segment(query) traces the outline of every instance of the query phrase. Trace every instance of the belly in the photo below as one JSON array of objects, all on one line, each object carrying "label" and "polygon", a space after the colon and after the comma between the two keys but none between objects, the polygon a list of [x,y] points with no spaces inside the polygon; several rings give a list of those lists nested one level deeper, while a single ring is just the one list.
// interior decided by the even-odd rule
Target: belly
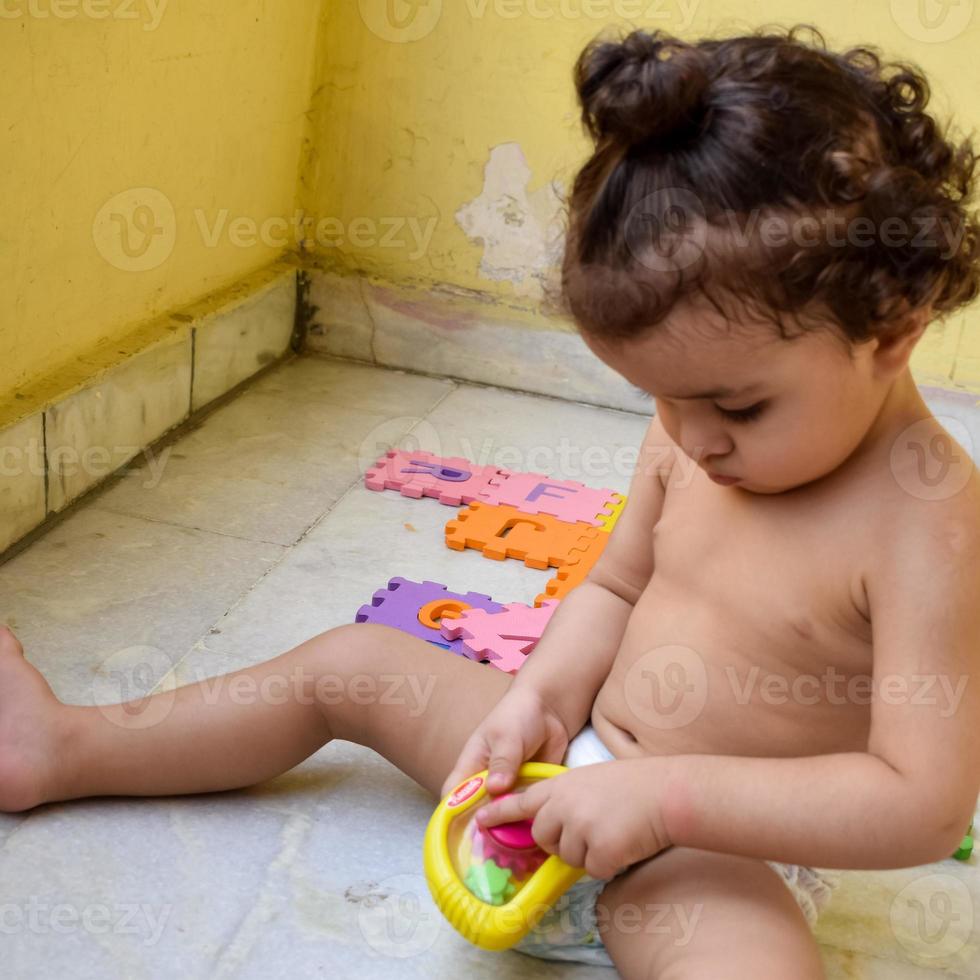
[{"label": "belly", "polygon": [[632,612],[612,668],[595,701],[591,720],[599,735],[617,757],[657,754],[698,753],[756,756],[794,756],[865,750],[870,724],[870,638],[841,628],[839,618],[782,607],[769,596],[752,601],[736,584],[691,590],[687,582],[682,588],[656,573]]}]

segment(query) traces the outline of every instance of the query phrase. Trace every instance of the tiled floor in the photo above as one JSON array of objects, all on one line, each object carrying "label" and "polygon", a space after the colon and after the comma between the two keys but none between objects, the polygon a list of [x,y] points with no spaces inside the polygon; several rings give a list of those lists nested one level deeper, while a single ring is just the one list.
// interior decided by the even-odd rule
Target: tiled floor
[{"label": "tiled floor", "polygon": [[[11,622],[60,697],[75,704],[119,700],[141,689],[214,675],[272,656],[329,627],[345,623],[391,575],[440,580],[455,590],[488,592],[498,599],[532,601],[549,574],[444,548],[442,530],[451,508],[364,489],[359,474],[385,447],[411,431],[421,448],[626,490],[630,471],[629,449],[638,445],[647,423],[643,417],[493,389],[314,358],[293,361],[264,377],[169,448],[159,482],[146,470],[134,472],[90,501],[0,570],[0,621]],[[608,970],[543,963],[514,953],[485,954],[467,945],[433,910],[421,872],[420,841],[433,802],[406,777],[368,749],[334,742],[288,774],[245,792],[150,799],[96,799],[46,806],[25,815],[0,815],[2,973],[18,979],[64,975],[76,978],[440,977],[445,976],[610,977]],[[928,869],[851,874],[819,928],[830,977],[874,980],[934,979],[937,968],[975,977],[980,961],[980,879],[976,867],[944,862]],[[901,889],[918,889],[926,902],[936,873],[958,914],[936,943],[915,942],[890,912]],[[962,419],[980,439],[980,415],[971,400],[929,394],[935,411]]]}]

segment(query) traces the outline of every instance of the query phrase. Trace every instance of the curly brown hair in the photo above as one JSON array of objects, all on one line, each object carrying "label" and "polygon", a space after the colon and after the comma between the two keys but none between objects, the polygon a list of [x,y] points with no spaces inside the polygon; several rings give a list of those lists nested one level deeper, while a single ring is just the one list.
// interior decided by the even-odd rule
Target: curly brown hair
[{"label": "curly brown hair", "polygon": [[[788,337],[783,314],[805,329],[807,320],[832,325],[853,343],[906,330],[910,310],[945,314],[972,301],[980,291],[980,223],[968,207],[977,159],[969,138],[954,144],[926,110],[931,89],[921,69],[907,62],[883,63],[878,49],[866,45],[832,53],[816,26],[799,24],[790,28],[762,28],[743,36],[687,42],[660,31],[636,30],[614,41],[598,37],[589,42],[574,65],[574,81],[593,154],[575,176],[570,196],[559,292],[548,295],[590,337],[615,340],[635,337],[664,320],[680,301],[704,296],[729,320],[747,309],[778,325],[780,336]],[[811,31],[813,44],[799,37]]]}]

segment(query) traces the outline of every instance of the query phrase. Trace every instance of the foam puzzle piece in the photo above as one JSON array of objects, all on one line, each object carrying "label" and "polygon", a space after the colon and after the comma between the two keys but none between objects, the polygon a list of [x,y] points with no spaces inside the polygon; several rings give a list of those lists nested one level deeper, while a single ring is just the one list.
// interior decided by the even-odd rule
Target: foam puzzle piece
[{"label": "foam puzzle piece", "polygon": [[628,497],[624,494],[620,499],[611,506],[611,514],[608,516],[603,516],[600,525],[600,530],[610,533],[621,515],[627,501]]},{"label": "foam puzzle piece", "polygon": [[459,506],[477,499],[479,492],[488,486],[490,479],[510,472],[493,466],[481,466],[461,457],[441,457],[426,451],[410,452],[398,449],[391,449],[365,472],[365,487],[378,492],[387,489],[398,490],[402,495],[416,499],[426,496],[435,497],[441,503],[452,506]]},{"label": "foam puzzle piece", "polygon": [[610,539],[610,535],[598,527],[586,533],[575,548],[569,554],[568,561],[559,568],[555,576],[547,582],[544,592],[535,597],[535,606],[540,606],[548,600],[564,598],[569,592],[583,581],[598,559]]},{"label": "foam puzzle piece", "polygon": [[485,660],[504,672],[516,673],[539,640],[559,603],[555,600],[547,600],[538,608],[518,602],[507,604],[501,612],[490,612],[475,608],[462,612],[457,618],[441,623],[442,635],[451,640],[462,640],[464,655],[475,660]]},{"label": "foam puzzle piece", "polygon": [[582,522],[601,527],[602,520],[612,518],[612,507],[622,500],[622,495],[608,488],[593,488],[576,481],[553,479],[542,473],[510,472],[491,477],[486,488],[479,492],[479,499],[494,505],[508,505],[528,514],[546,514],[571,523]]},{"label": "foam puzzle piece", "polygon": [[387,587],[376,591],[370,604],[362,605],[357,611],[355,622],[377,623],[394,627],[463,655],[463,641],[446,639],[440,631],[441,618],[461,613],[469,609],[479,609],[489,612],[501,612],[505,606],[492,600],[490,596],[474,592],[460,593],[451,592],[445,584],[431,581],[415,582],[402,577],[394,577],[389,580]]},{"label": "foam puzzle piece", "polygon": [[543,569],[553,566],[558,567],[566,563],[570,552],[576,547],[585,533],[594,529],[585,522],[570,523],[546,514],[529,515],[507,505],[492,505],[478,501],[474,501],[459,511],[456,518],[448,521],[445,527],[446,545],[453,550],[478,549],[486,557],[499,560],[509,557],[520,559],[529,567]]}]

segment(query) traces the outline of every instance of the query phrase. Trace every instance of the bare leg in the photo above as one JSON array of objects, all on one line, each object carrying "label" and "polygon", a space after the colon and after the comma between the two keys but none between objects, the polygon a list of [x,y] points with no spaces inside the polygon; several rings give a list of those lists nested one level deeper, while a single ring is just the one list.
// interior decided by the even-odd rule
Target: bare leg
[{"label": "bare leg", "polygon": [[436,795],[470,732],[509,688],[511,676],[455,655],[397,630],[367,623],[332,629],[275,658],[241,670],[113,706],[62,705],[38,671],[24,659],[20,645],[9,631],[0,629],[0,811],[24,810],[43,802],[101,795],[168,795],[231,789],[258,783],[290,769],[335,737],[372,747]]},{"label": "bare leg", "polygon": [[762,861],[676,846],[618,878],[604,888],[596,907],[602,938],[621,976],[627,980],[702,980],[706,977],[733,980],[823,980],[825,974],[812,932],[793,896],[775,872]]}]

